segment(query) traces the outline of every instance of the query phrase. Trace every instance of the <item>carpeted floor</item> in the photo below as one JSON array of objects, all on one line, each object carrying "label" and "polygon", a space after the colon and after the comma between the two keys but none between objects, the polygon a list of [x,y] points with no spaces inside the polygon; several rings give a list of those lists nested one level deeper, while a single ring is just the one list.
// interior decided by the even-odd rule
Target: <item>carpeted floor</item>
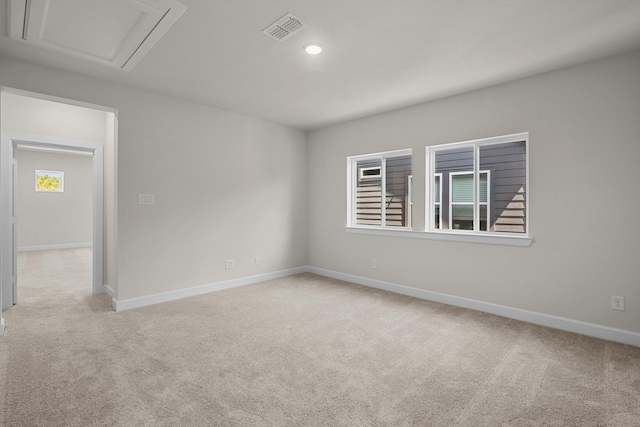
[{"label": "carpeted floor", "polygon": [[[112,312],[107,295],[90,296],[90,249],[21,253],[20,265],[19,304],[5,313],[7,332],[0,340],[0,426],[545,426],[640,426],[640,348],[584,337],[477,312],[406,297],[309,274],[305,274],[120,313]],[[42,268],[59,275],[45,281]]]}]

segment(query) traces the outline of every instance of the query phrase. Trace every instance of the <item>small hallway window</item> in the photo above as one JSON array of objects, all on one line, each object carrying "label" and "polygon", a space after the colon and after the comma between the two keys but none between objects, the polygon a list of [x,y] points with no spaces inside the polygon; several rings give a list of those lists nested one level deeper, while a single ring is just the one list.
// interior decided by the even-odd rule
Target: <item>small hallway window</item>
[{"label": "small hallway window", "polygon": [[36,170],[36,186],[35,190],[39,192],[64,192],[64,172],[60,171],[56,171]]}]

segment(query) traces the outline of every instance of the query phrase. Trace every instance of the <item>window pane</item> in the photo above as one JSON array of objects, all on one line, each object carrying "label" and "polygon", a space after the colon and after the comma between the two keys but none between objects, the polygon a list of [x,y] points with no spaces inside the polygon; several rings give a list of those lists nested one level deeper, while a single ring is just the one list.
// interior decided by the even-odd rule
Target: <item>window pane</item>
[{"label": "window pane", "polygon": [[527,207],[526,192],[527,166],[526,149],[528,134],[523,133],[517,135],[498,137],[492,140],[487,139],[439,146],[428,150],[428,171],[433,164],[430,174],[432,193],[428,201],[431,205],[427,207],[432,214],[427,226],[435,229],[468,230],[490,232],[526,233]]},{"label": "window pane", "polygon": [[480,225],[479,229],[482,231],[488,231],[487,226],[488,222],[487,221],[487,206],[482,204],[479,206],[480,218]]},{"label": "window pane", "polygon": [[[473,182],[473,173],[451,175],[452,223],[454,229],[474,230],[473,195],[474,191]],[[480,203],[479,201],[480,224],[479,229],[482,231],[487,231],[487,213],[488,173],[480,173]]]},{"label": "window pane", "polygon": [[474,230],[474,210],[473,206],[474,198],[474,186],[473,173],[466,173],[462,174],[451,174],[451,210],[452,216],[451,220],[453,229]]},{"label": "window pane", "polygon": [[356,224],[363,225],[382,225],[381,216],[382,197],[381,188],[382,183],[381,178],[381,161],[375,159],[371,160],[357,161],[356,209]]},{"label": "window pane", "polygon": [[452,219],[453,229],[469,230],[473,230],[473,205],[452,205]]},{"label": "window pane", "polygon": [[473,171],[473,147],[469,147],[465,148],[449,149],[438,150],[435,154],[435,173],[461,172],[465,171],[469,172]]},{"label": "window pane", "polygon": [[491,198],[489,202],[490,210],[488,214],[489,230],[497,232],[526,233],[526,147],[525,140],[506,143],[487,145],[480,147],[480,170],[491,170]]},{"label": "window pane", "polygon": [[480,173],[480,178],[479,199],[479,203],[487,203],[487,199],[488,187],[487,185],[488,175],[485,171],[485,173]]},{"label": "window pane", "polygon": [[[434,175],[441,175],[440,182],[440,203],[441,201],[440,220],[442,229],[453,229],[453,218],[450,218],[450,207],[452,202],[451,198],[450,179],[451,173],[468,172],[473,172],[473,147],[464,147],[466,148],[444,149],[439,150],[434,153],[434,167],[435,165]],[[462,223],[458,222],[458,227],[462,227]],[[461,193],[460,197],[463,197]]]},{"label": "window pane", "polygon": [[474,199],[473,176],[472,174],[465,174],[461,175],[452,175],[451,180],[452,187],[451,192],[452,203],[473,203]]},{"label": "window pane", "polygon": [[399,156],[386,159],[385,178],[386,189],[385,206],[385,226],[409,226],[410,212],[411,208],[409,194],[409,177],[411,174],[411,156]]},{"label": "window pane", "polygon": [[434,194],[433,198],[434,208],[434,229],[440,229],[440,214],[441,192],[441,175],[435,175],[434,177],[433,190]]},{"label": "window pane", "polygon": [[347,158],[352,175],[349,180],[350,189],[353,199],[348,211],[348,224],[368,226],[411,227],[411,221],[412,201],[411,197],[412,179],[412,157],[409,150],[398,150],[400,151],[380,154],[357,156],[357,158]]}]

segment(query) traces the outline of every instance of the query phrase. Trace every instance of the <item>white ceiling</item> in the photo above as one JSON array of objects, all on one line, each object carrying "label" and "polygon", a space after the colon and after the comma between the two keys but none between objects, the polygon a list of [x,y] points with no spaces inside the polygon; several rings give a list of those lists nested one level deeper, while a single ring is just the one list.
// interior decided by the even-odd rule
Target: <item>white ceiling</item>
[{"label": "white ceiling", "polygon": [[[640,48],[640,0],[233,0],[180,0],[189,8],[132,71],[125,72],[86,62],[76,58],[34,47],[6,37],[6,19],[1,19],[0,54],[175,96],[306,130],[472,90]],[[263,29],[289,11],[309,26],[281,42],[262,34]],[[325,45],[325,52],[317,57],[304,54],[302,47],[307,41],[319,41]],[[6,0],[0,0],[0,9],[4,14]]]}]

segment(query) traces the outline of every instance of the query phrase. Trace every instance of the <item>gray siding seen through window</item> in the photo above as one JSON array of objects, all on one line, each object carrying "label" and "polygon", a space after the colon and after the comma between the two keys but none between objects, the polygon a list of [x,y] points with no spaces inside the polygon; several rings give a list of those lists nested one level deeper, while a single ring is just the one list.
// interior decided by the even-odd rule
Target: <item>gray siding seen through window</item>
[{"label": "gray siding seen through window", "polygon": [[[369,225],[382,226],[382,204],[384,199],[385,221],[384,225],[404,227],[410,226],[410,216],[409,177],[411,173],[411,155],[385,158],[384,174],[379,177],[371,178],[360,172],[364,169],[382,167],[382,161],[378,159],[370,159],[357,161],[358,178],[356,189],[356,215],[355,222],[359,225]],[[383,178],[384,186],[385,197],[383,199]]]},{"label": "gray siding seen through window", "polygon": [[[487,189],[490,195],[489,202],[489,217],[490,231],[499,232],[526,233],[526,141],[518,141],[488,145],[479,146],[479,168],[481,172],[487,171],[489,184]],[[435,174],[442,174],[439,183],[440,207],[440,212],[443,229],[463,228],[473,229],[472,221],[461,221],[462,224],[454,224],[449,214],[449,207],[451,202],[450,181],[449,177],[451,173],[468,172],[473,172],[473,147],[438,150],[435,154]],[[483,223],[485,218],[481,218],[480,229],[485,230]]]}]

